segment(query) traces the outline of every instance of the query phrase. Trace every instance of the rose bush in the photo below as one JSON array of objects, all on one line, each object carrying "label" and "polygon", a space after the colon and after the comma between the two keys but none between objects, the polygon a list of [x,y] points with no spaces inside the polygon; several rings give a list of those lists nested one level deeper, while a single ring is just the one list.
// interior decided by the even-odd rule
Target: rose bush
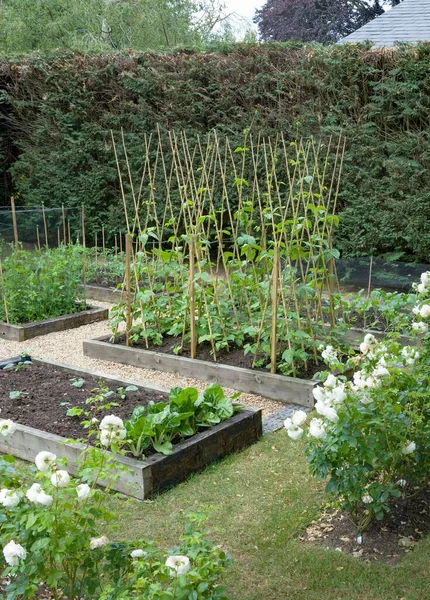
[{"label": "rose bush", "polygon": [[[323,350],[324,359],[338,375],[324,373],[324,384],[314,387],[315,409],[319,416],[311,419],[308,427],[306,451],[312,474],[327,481],[326,491],[348,515],[359,531],[363,530],[373,518],[382,519],[394,498],[414,495],[428,484],[430,473],[430,338],[428,324],[430,317],[430,272],[422,274],[420,283],[415,286],[417,294],[411,333],[417,343],[402,347],[394,335],[379,343],[372,334],[366,335],[360,346],[360,354],[352,357],[343,365],[332,347]],[[284,422],[289,436],[294,440],[303,436],[303,411],[299,411]]]},{"label": "rose bush", "polygon": [[[69,475],[66,461],[47,451],[41,451],[35,458],[35,465],[25,472],[15,469],[13,457],[6,456],[0,457],[0,540],[4,562],[0,579],[6,587],[6,600],[32,599],[42,583],[48,588],[53,599],[85,600],[126,600],[137,597],[150,600],[165,598],[179,599],[188,598],[217,600],[225,597],[218,583],[222,570],[231,560],[220,548],[212,546],[197,529],[204,518],[200,515],[192,515],[181,546],[167,551],[141,540],[130,543],[111,542],[100,530],[116,517],[106,507],[109,489],[118,476],[119,463],[115,459],[115,455],[121,452],[119,445],[125,436],[125,429],[121,419],[111,414],[100,423],[99,446],[86,448],[78,459],[76,475]],[[0,423],[0,436],[12,435],[16,428],[14,423]],[[96,484],[102,480],[107,487],[102,489]]]}]

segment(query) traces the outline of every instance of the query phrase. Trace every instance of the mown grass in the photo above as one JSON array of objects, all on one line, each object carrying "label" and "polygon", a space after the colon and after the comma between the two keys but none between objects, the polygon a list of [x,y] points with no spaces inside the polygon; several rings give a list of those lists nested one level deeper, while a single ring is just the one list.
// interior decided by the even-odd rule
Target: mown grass
[{"label": "mown grass", "polygon": [[202,508],[209,517],[208,526],[211,530],[211,539],[225,548],[232,554],[235,564],[225,572],[224,584],[231,600],[399,600],[423,600],[430,597],[430,536],[421,541],[412,553],[408,554],[398,566],[370,565],[336,551],[309,547],[297,538],[305,526],[318,517],[325,501],[322,486],[309,475],[301,444],[293,443],[282,431],[266,437],[253,447],[213,465],[184,483],[148,502],[111,498],[112,508],[117,511],[119,528],[113,535],[123,539],[147,538],[166,546],[175,544],[183,528],[186,514]]}]

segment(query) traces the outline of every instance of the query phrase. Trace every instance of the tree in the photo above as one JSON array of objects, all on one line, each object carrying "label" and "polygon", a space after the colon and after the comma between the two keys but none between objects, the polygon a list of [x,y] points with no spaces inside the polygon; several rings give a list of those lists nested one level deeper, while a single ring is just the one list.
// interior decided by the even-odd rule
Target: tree
[{"label": "tree", "polygon": [[222,15],[222,6],[219,0],[0,0],[0,52],[7,53],[39,51],[48,51],[58,49],[98,52],[127,49],[140,50],[168,48],[180,45],[195,45],[203,43],[209,37],[214,26]]},{"label": "tree", "polygon": [[383,4],[389,4],[393,6],[397,4],[402,0],[268,0],[261,9],[256,11],[254,21],[258,26],[260,38],[265,41],[276,41],[299,40],[306,42],[314,41],[322,43],[332,43],[349,34],[384,12]]}]

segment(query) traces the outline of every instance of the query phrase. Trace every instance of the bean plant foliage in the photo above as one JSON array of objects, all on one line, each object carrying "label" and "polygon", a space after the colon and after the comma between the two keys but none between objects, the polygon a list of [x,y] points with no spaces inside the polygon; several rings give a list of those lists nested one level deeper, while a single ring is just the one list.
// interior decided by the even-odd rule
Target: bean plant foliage
[{"label": "bean plant foliage", "polygon": [[[430,395],[430,342],[428,321],[430,317],[430,272],[425,272],[416,286],[416,303],[412,310],[413,319],[409,331],[412,337],[411,345],[402,346],[393,335],[380,342],[371,334],[367,334],[360,346],[360,353],[344,364],[339,361],[337,352],[330,346],[324,349],[323,356],[329,366],[336,374],[325,374],[322,384],[314,388],[315,408],[319,416],[310,420],[306,448],[306,453],[312,473],[322,480],[327,479],[326,491],[349,516],[359,532],[365,529],[373,518],[383,520],[394,499],[412,497],[428,485],[430,469]],[[303,425],[308,417],[303,411],[298,411],[284,423],[289,436],[299,440],[304,434]],[[345,376],[350,370],[354,371],[352,377]]]},{"label": "bean plant foliage", "polygon": [[3,300],[0,304],[0,320],[15,325],[33,322],[77,312],[86,308],[86,303],[80,286],[83,279],[83,272],[84,256],[81,247],[69,245],[57,248],[29,251],[15,245],[10,252],[0,259],[1,268],[0,277],[0,294]]},{"label": "bean plant foliage", "polygon": [[[149,600],[174,599],[178,600],[195,599],[227,600],[219,583],[222,570],[232,562],[226,551],[212,545],[201,531],[204,517],[200,512],[190,515],[184,534],[176,547],[169,549],[158,548],[154,543],[144,540],[110,541],[105,533],[105,528],[115,520],[115,516],[108,508],[109,491],[121,472],[116,457],[123,453],[120,447],[125,432],[121,419],[110,414],[101,422],[99,432],[100,444],[86,448],[79,457],[75,474],[71,475],[67,469],[67,461],[48,451],[40,451],[35,458],[35,465],[24,471],[16,467],[12,456],[3,456],[0,460],[0,541],[3,550],[0,562],[0,584],[5,600],[31,600],[38,591],[55,600],[66,598],[70,600],[130,600],[137,597]],[[0,434],[4,440],[14,434],[16,426],[11,420],[0,420]],[[97,485],[102,479],[106,488],[102,489]]]}]

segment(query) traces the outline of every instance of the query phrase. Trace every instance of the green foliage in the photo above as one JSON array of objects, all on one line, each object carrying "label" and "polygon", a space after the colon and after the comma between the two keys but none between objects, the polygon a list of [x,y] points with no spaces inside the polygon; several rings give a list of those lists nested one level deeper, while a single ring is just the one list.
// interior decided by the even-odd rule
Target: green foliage
[{"label": "green foliage", "polygon": [[[137,50],[168,48],[180,45],[198,45],[207,41],[213,26],[221,16],[221,8],[216,1],[195,2],[194,0],[181,0],[173,3],[163,0],[157,2],[140,0],[133,2],[122,0],[111,2],[104,0],[55,0],[31,2],[27,0],[4,0],[0,6],[0,53],[11,53],[40,51],[50,51],[60,48],[88,52],[106,52],[132,49]],[[199,20],[195,17],[199,11]]]},{"label": "green foliage", "polygon": [[[25,600],[33,598],[42,584],[53,599],[124,600],[137,597],[154,600],[164,598],[188,598],[220,600],[225,597],[218,582],[223,569],[231,563],[230,556],[207,540],[199,529],[205,517],[199,513],[191,514],[180,545],[167,551],[156,547],[154,543],[141,540],[130,542],[110,542],[105,535],[99,537],[100,529],[115,520],[115,515],[107,507],[109,499],[108,489],[118,476],[118,465],[114,455],[97,448],[86,448],[78,458],[76,475],[72,477],[64,470],[67,461],[43,450],[35,457],[36,466],[23,473],[15,468],[13,458],[6,456],[0,458],[0,543],[3,548],[1,567],[1,582],[5,589],[5,600]],[[181,560],[185,567],[172,568],[171,561]],[[101,490],[96,484],[102,479],[107,488]]]},{"label": "green foliage", "polygon": [[[422,274],[422,283],[412,312],[416,319],[408,330],[419,337],[416,344],[404,347],[392,338],[379,343],[372,334],[367,334],[360,346],[361,354],[354,357],[345,365],[338,363],[331,349],[326,362],[339,373],[355,370],[351,380],[344,375],[329,375],[323,385],[314,389],[315,407],[321,418],[312,419],[309,426],[310,439],[306,450],[311,472],[319,478],[327,481],[326,491],[349,516],[360,532],[375,518],[381,521],[395,498],[413,496],[428,485],[430,469],[430,411],[429,386],[430,345],[427,321],[430,317],[430,305],[425,303],[430,296],[430,272]],[[304,434],[301,425],[305,421],[306,414],[297,413],[285,423],[289,436],[296,440]]]},{"label": "green foliage", "polygon": [[45,249],[41,251],[27,251],[19,247],[13,248],[11,253],[2,259],[2,273],[0,277],[0,294],[2,298],[0,305],[0,320],[16,325],[34,322],[73,313],[84,309],[86,305],[80,287],[83,275],[83,260],[82,247],[62,246],[54,249]]},{"label": "green foliage", "polygon": [[[370,50],[367,46],[307,47],[279,44],[231,46],[215,53],[177,51],[167,56],[159,54],[94,55],[58,54],[15,60],[4,60],[0,68],[2,149],[13,185],[3,191],[5,205],[13,190],[24,204],[86,206],[88,232],[100,231],[103,222],[111,243],[115,232],[125,227],[111,133],[120,141],[122,128],[132,174],[139,182],[143,166],[144,134],[153,133],[159,124],[162,146],[169,148],[169,130],[187,131],[190,143],[200,135],[203,146],[208,132],[216,129],[224,145],[223,136],[228,134],[232,148],[242,146],[244,128],[269,137],[283,131],[287,139],[316,136],[326,148],[330,137],[342,131],[347,140],[340,194],[340,226],[334,243],[344,256],[376,255],[392,251],[403,251],[405,259],[430,260],[429,156],[426,141],[430,132],[429,45],[405,46],[392,51]],[[121,142],[118,149],[127,202],[133,206]],[[161,212],[165,204],[165,190],[160,181],[156,181],[154,195]],[[180,191],[172,189],[172,202],[180,205]],[[150,156],[154,156],[153,146],[148,147]]]},{"label": "green foliage", "polygon": [[210,384],[203,393],[199,394],[197,388],[173,388],[170,392],[168,402],[150,403],[147,407],[138,406],[134,409],[130,419],[124,422],[127,433],[127,444],[134,456],[140,457],[147,448],[151,447],[158,452],[168,455],[173,452],[173,443],[195,434],[200,429],[213,426],[231,417],[241,406],[234,406],[233,401],[241,394],[236,394],[231,397],[225,397],[223,390],[218,384]]}]

